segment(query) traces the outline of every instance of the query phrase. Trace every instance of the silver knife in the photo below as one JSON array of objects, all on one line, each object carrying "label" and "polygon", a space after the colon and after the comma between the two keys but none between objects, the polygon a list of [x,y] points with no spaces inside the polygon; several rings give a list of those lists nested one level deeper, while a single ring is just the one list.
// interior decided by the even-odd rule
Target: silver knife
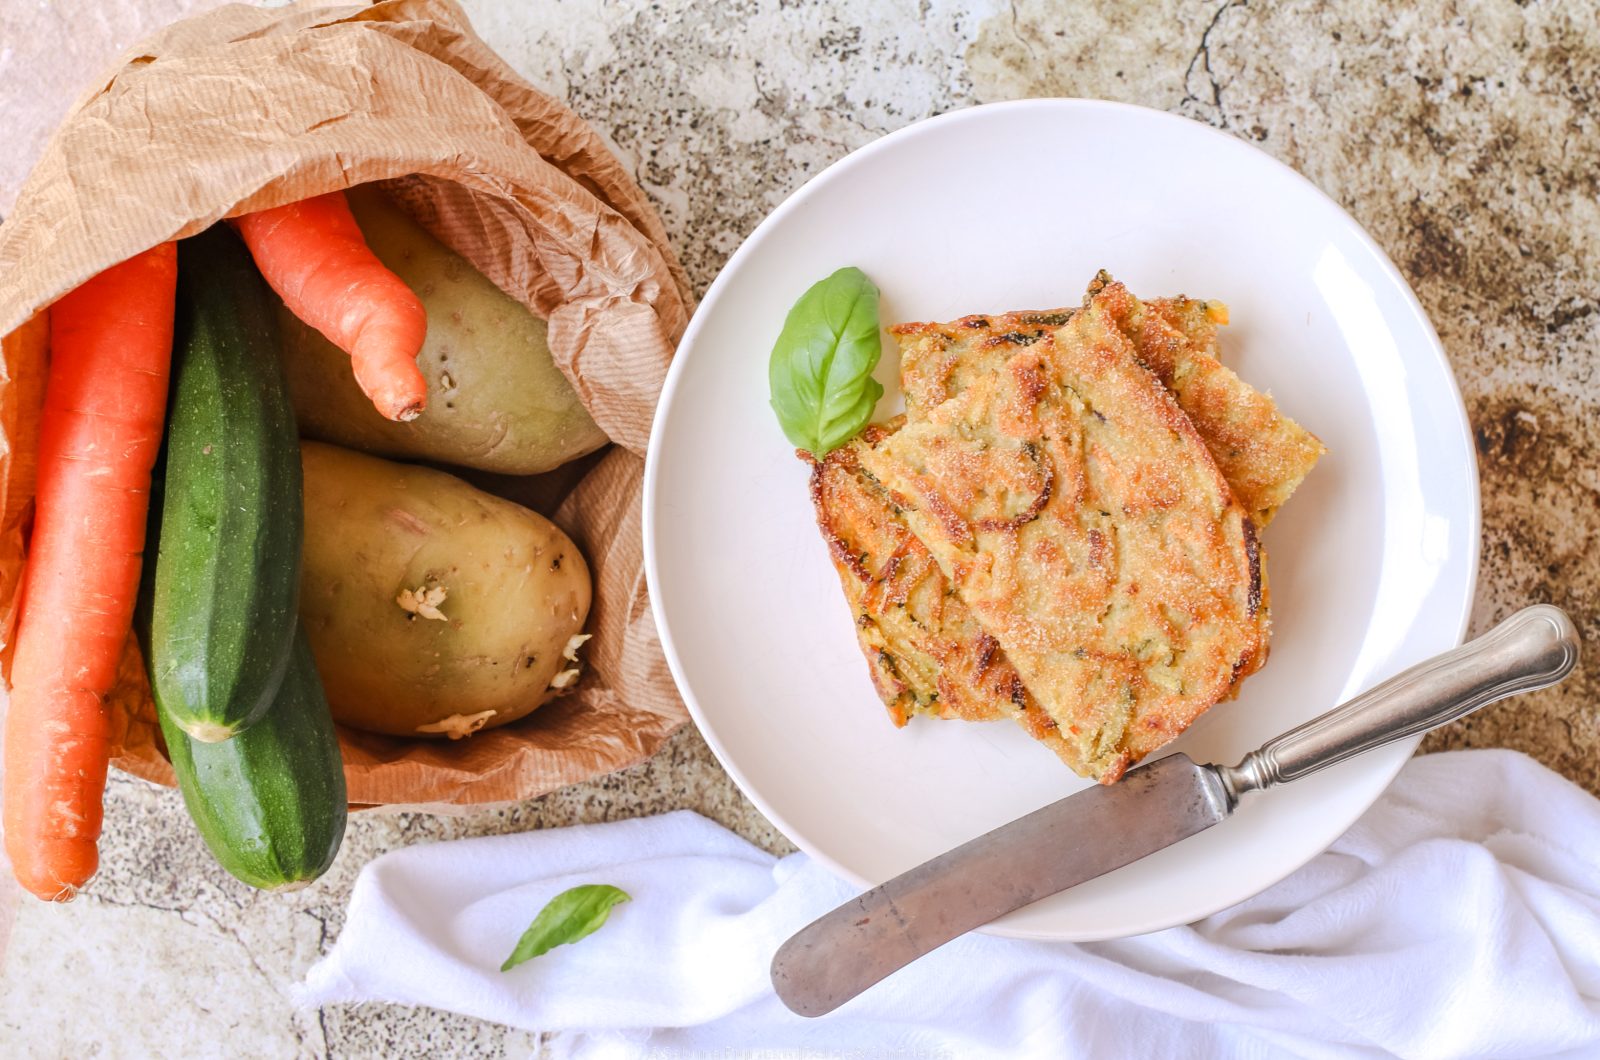
[{"label": "silver knife", "polygon": [[1551,605],[1535,605],[1518,612],[1481,637],[1401,673],[1340,706],[1268,742],[1234,766],[1199,765],[1178,753],[1129,771],[1117,784],[1081,791],[994,830],[878,886],[803,928],[778,950],[771,965],[771,980],[782,1001],[800,1016],[822,1016],[933,949],[1016,909],[1131,863],[1227,819],[1243,794],[1291,781],[1389,743],[1455,721],[1488,704],[1559,682],[1578,660],[1579,635],[1566,613]]}]

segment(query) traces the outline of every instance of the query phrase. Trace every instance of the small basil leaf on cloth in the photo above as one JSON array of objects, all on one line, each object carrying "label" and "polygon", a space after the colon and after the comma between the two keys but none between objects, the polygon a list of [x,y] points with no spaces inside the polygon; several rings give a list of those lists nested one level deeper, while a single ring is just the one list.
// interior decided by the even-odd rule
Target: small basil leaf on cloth
[{"label": "small basil leaf on cloth", "polygon": [[535,918],[501,967],[502,973],[559,945],[577,942],[605,925],[613,906],[631,899],[628,894],[613,886],[601,884],[586,884],[567,890],[551,899]]}]

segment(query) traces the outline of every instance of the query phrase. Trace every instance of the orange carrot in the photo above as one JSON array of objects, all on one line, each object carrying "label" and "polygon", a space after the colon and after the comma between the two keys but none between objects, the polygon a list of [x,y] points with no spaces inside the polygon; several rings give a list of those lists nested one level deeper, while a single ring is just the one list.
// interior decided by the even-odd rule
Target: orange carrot
[{"label": "orange carrot", "polygon": [[139,582],[152,470],[162,439],[172,342],[177,259],[175,243],[165,243],[108,269],[57,301],[50,311],[51,360],[40,424],[35,521],[25,573],[5,734],[4,811],[5,845],[19,883],[42,900],[68,901],[95,873],[111,732],[106,703],[129,632]]},{"label": "orange carrot", "polygon": [[426,312],[417,296],[370,251],[341,191],[237,217],[233,222],[248,246],[261,273],[293,314],[351,356],[355,379],[383,417],[402,421],[414,419],[426,406],[426,382],[415,361],[426,335]]}]

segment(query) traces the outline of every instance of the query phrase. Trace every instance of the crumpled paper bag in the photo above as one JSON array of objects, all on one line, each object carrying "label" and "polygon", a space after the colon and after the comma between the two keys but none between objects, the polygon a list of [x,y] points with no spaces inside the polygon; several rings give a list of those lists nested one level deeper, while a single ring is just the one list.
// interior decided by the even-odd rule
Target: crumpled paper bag
[{"label": "crumpled paper bag", "polygon": [[[48,304],[102,269],[160,241],[192,235],[225,217],[375,180],[425,226],[511,295],[548,320],[553,357],[614,444],[573,486],[570,475],[501,484],[507,495],[542,498],[548,514],[582,547],[596,580],[585,672],[577,691],[515,724],[454,742],[414,741],[341,730],[351,803],[435,810],[528,798],[642,761],[688,719],[663,660],[648,603],[642,563],[640,483],[651,419],[669,361],[692,307],[689,285],[651,205],[596,133],[563,104],[526,84],[475,35],[462,12],[448,0],[385,0],[379,3],[263,9],[235,4],[175,24],[137,45],[75,107],[56,132],[0,229],[0,502],[0,634],[7,664],[31,510],[36,419],[47,365]],[[112,702],[119,735],[113,763],[133,774],[171,785],[142,663],[131,640]]]}]

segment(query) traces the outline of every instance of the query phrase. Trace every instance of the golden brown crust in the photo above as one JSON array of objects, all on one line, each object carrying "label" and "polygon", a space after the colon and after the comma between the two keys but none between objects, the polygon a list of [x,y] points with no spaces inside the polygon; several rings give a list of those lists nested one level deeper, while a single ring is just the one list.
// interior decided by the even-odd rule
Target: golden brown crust
[{"label": "golden brown crust", "polygon": [[[1040,710],[996,640],[985,632],[936,566],[882,485],[859,468],[859,450],[877,446],[904,423],[903,418],[869,429],[850,446],[836,452],[813,472],[813,500],[854,614],[857,632],[876,684],[897,726],[914,714],[982,721],[1011,717],[1069,763],[1074,751],[1047,714]],[[901,339],[903,385],[911,414],[918,417],[962,390],[970,379],[994,373],[1014,354],[1070,319],[1076,309],[974,315],[946,324],[906,324],[890,329]],[[1228,322],[1223,304],[1180,297],[1142,303],[1148,317],[1131,335],[1138,357],[1167,383],[1201,365],[1203,378],[1215,373],[1217,327]],[[1254,548],[1252,603],[1263,616],[1269,613],[1265,558],[1251,526],[1246,539],[1247,551]],[[1235,661],[1226,698],[1236,695],[1239,682],[1262,665],[1267,655],[1264,638],[1259,650]],[[1087,533],[1089,565],[1098,567],[1110,561],[1111,540],[1095,527]],[[1216,458],[1218,434],[1202,409],[1183,408]],[[1107,761],[1101,780],[1114,780],[1136,756],[1129,752]],[[862,553],[897,556],[872,574],[857,561]],[[1262,397],[1228,373],[1221,382],[1233,385],[1250,408]],[[1128,321],[1131,296],[1111,291],[1121,320]],[[1091,286],[1090,297],[1103,293],[1112,281],[1102,273]],[[910,608],[875,606],[880,599],[913,601]],[[1281,493],[1285,497],[1304,473],[1307,463]],[[1187,390],[1189,401],[1212,390]],[[916,606],[918,601],[939,601],[938,607]]]},{"label": "golden brown crust", "polygon": [[1033,736],[1064,757],[1068,753],[1052,719],[1035,703],[1012,665],[953,590],[926,548],[909,530],[894,496],[860,467],[860,454],[879,444],[902,425],[898,420],[868,427],[855,441],[812,463],[811,490],[820,526],[851,609],[858,638],[875,684],[895,724],[902,727],[913,714],[974,721],[1013,717]]},{"label": "golden brown crust", "polygon": [[1133,343],[1140,362],[1156,374],[1194,424],[1235,494],[1260,527],[1265,527],[1326,450],[1319,439],[1280,412],[1270,396],[1249,386],[1215,357],[1214,326],[1212,342],[1197,342],[1196,330],[1204,332],[1204,318],[1197,322],[1194,303],[1186,299],[1141,301],[1102,273],[1096,298]]},{"label": "golden brown crust", "polygon": [[[1135,346],[1136,356],[1172,391],[1258,528],[1265,527],[1326,450],[1318,439],[1279,411],[1270,396],[1250,387],[1219,361],[1216,339],[1217,328],[1228,320],[1223,303],[1180,297],[1141,301],[1102,271],[1089,286],[1088,298],[1100,300]],[[962,390],[968,380],[989,376],[1013,354],[1070,318],[1075,309],[1057,309],[968,316],[953,322],[903,324],[890,329],[900,343],[908,419],[915,421]]]},{"label": "golden brown crust", "polygon": [[1070,746],[1067,761],[1081,772],[1108,781],[1230,692],[1239,676],[1265,654],[1266,630],[1257,552],[1249,523],[1190,421],[1156,379],[1138,364],[1133,348],[1105,309],[1103,293],[1066,325],[1020,345],[999,371],[970,374],[946,400],[906,427],[857,454],[862,467],[902,499],[905,517],[983,627],[996,639]]},{"label": "golden brown crust", "polygon": [[905,393],[909,419],[913,421],[962,390],[969,380],[981,378],[999,369],[1012,355],[1069,321],[1075,308],[973,315],[948,323],[908,323],[889,328],[900,344],[902,388]]}]

